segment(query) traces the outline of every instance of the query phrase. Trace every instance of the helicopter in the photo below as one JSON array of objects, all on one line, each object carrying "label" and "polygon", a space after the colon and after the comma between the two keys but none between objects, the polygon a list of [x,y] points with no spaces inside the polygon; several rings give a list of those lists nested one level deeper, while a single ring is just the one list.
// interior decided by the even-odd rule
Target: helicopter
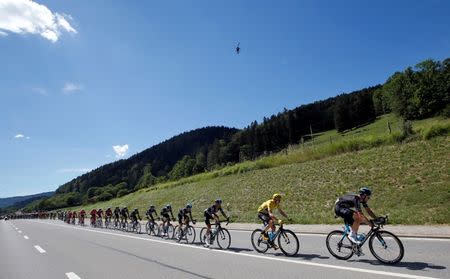
[{"label": "helicopter", "polygon": [[238,54],[240,53],[240,42],[238,42],[235,50],[237,55]]}]

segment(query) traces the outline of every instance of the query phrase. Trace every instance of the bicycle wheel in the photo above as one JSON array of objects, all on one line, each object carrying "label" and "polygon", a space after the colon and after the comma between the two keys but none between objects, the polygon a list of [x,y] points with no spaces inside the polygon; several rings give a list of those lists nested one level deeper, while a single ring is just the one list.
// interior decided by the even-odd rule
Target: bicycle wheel
[{"label": "bicycle wheel", "polygon": [[155,236],[159,236],[160,234],[160,227],[156,225],[155,224],[154,222],[150,227],[150,232]]},{"label": "bicycle wheel", "polygon": [[253,247],[257,252],[261,253],[265,253],[268,249],[269,247],[267,241],[263,240],[262,234],[263,230],[259,229],[257,229],[253,231],[251,237],[251,242]]},{"label": "bicycle wheel", "polygon": [[206,234],[207,228],[205,227],[203,227],[200,232],[200,241],[203,245],[205,242],[206,238]]},{"label": "bicycle wheel", "polygon": [[171,233],[173,234],[168,234],[169,236],[172,235],[172,237],[170,238],[174,239],[178,239],[179,237],[179,235],[181,232],[179,228],[179,225],[176,225],[174,228],[173,232]]},{"label": "bicycle wheel", "polygon": [[220,228],[216,235],[216,239],[218,246],[222,249],[227,249],[230,247],[231,243],[231,236],[228,230],[224,228]]},{"label": "bicycle wheel", "polygon": [[283,253],[287,256],[293,256],[297,254],[299,250],[299,241],[295,233],[290,230],[287,230],[283,229],[278,236],[278,243],[279,247]]},{"label": "bicycle wheel", "polygon": [[151,234],[150,223],[151,222],[147,222],[145,226],[145,230],[148,235],[150,235]]},{"label": "bicycle wheel", "polygon": [[376,259],[383,263],[388,264],[394,264],[400,262],[404,255],[404,247],[402,243],[398,237],[392,233],[385,231],[378,231],[371,236],[369,240],[369,247],[371,252]]},{"label": "bicycle wheel", "polygon": [[141,224],[138,222],[136,222],[135,228],[135,232],[138,234],[141,234]]},{"label": "bicycle wheel", "polygon": [[158,227],[159,234],[157,235],[162,238],[164,235],[164,229],[163,224],[160,224]]},{"label": "bicycle wheel", "polygon": [[332,255],[338,259],[345,260],[351,258],[354,252],[353,253],[353,248],[352,244],[349,239],[345,236],[343,231],[339,230],[335,230],[331,232],[327,236],[326,240],[326,244],[327,248],[331,255]]},{"label": "bicycle wheel", "polygon": [[169,238],[173,239],[174,237],[175,232],[174,228],[172,224],[171,224],[167,226],[167,232],[168,238]]},{"label": "bicycle wheel", "polygon": [[191,243],[190,244],[194,243],[196,235],[196,233],[194,227],[190,226],[189,226],[185,229],[185,233],[184,237],[186,238],[187,243]]}]

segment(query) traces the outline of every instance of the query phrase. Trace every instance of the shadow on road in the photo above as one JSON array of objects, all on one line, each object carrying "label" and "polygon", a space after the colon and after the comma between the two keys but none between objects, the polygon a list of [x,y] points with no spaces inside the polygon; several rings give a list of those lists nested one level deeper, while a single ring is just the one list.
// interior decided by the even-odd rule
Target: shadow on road
[{"label": "shadow on road", "polygon": [[245,248],[244,248],[231,247],[227,249],[230,251],[232,251],[237,253],[244,252],[253,251],[253,249]]},{"label": "shadow on road", "polygon": [[[287,258],[300,258],[305,260],[320,259],[329,259],[329,257],[328,256],[324,256],[317,254],[297,254],[295,255]],[[287,257],[282,253],[275,253],[272,255],[277,256]]]},{"label": "shadow on road", "polygon": [[[423,262],[401,262],[394,265],[390,265],[393,267],[406,268],[409,270],[416,270],[433,269],[442,270],[447,268],[445,266],[435,265]],[[380,266],[381,265],[386,265],[382,263],[381,263],[377,260],[370,260],[363,259],[359,260],[354,260],[355,262],[359,262],[368,263],[372,265],[376,265]]]}]

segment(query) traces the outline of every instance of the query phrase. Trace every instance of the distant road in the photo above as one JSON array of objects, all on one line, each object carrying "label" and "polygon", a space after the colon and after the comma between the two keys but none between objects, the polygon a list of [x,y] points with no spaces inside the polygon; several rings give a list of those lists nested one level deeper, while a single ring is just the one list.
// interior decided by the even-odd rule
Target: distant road
[{"label": "distant road", "polygon": [[164,240],[144,234],[140,235],[109,230],[67,225],[59,221],[20,220],[0,221],[0,279],[45,278],[95,279],[174,278],[332,278],[450,278],[450,239],[412,239],[402,238],[405,248],[405,256],[400,264],[393,266],[382,265],[371,255],[367,247],[362,248],[366,255],[358,258],[356,256],[348,261],[338,261],[330,255],[325,246],[325,235],[299,235],[300,245],[299,255],[292,258],[286,257],[277,251],[270,251],[266,254],[259,254],[253,251],[250,241],[250,231],[231,231],[232,241],[230,249],[226,251],[204,248],[200,245],[179,244],[171,240]]}]

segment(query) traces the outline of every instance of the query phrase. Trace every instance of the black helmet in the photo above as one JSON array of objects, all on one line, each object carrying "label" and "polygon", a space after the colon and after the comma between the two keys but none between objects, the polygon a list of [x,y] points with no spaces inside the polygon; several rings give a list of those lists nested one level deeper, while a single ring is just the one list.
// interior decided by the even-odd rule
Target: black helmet
[{"label": "black helmet", "polygon": [[186,204],[186,208],[189,209],[193,208],[192,207],[192,205],[193,204],[190,203]]},{"label": "black helmet", "polygon": [[138,209],[136,208],[134,208],[134,211],[138,211]]},{"label": "black helmet", "polygon": [[360,187],[359,194],[362,194],[367,196],[371,196],[372,193],[370,189],[366,187],[362,187],[361,189]]},{"label": "black helmet", "polygon": [[166,207],[167,209],[171,209],[171,205],[169,204],[167,204]]},{"label": "black helmet", "polygon": [[153,209],[156,207],[154,205],[150,205],[150,208]]},{"label": "black helmet", "polygon": [[215,203],[220,204],[222,204],[222,200],[219,198],[220,199],[216,199],[215,202]]}]

